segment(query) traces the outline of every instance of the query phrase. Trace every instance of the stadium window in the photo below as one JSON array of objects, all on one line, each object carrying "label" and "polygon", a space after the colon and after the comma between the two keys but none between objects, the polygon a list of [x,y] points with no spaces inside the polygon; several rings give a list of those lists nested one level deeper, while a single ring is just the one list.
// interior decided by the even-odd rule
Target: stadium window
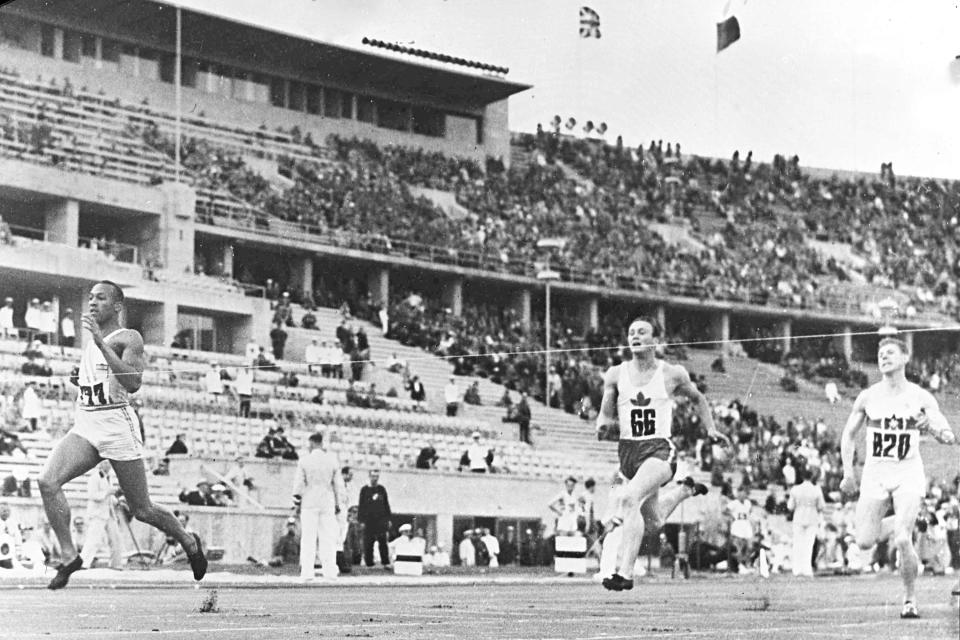
[{"label": "stadium window", "polygon": [[377,124],[379,127],[401,131],[410,131],[410,115],[409,106],[404,104],[388,100],[377,100]]},{"label": "stadium window", "polygon": [[159,70],[159,79],[164,82],[173,84],[175,80],[175,66],[176,62],[175,55],[167,53],[160,53]]},{"label": "stadium window", "polygon": [[63,45],[63,60],[74,63],[79,63],[80,59],[81,41],[80,33],[64,30]]},{"label": "stadium window", "polygon": [[42,56],[53,58],[54,56],[55,44],[55,30],[53,26],[44,24],[45,25],[41,25],[41,41],[40,52]]},{"label": "stadium window", "polygon": [[277,107],[286,107],[286,82],[284,78],[274,77],[270,81],[270,105]]},{"label": "stadium window", "polygon": [[354,101],[354,94],[347,92],[341,92],[341,117],[345,119],[353,119],[354,117],[353,105]]},{"label": "stadium window", "polygon": [[105,62],[118,63],[120,58],[120,45],[116,41],[105,39],[103,39],[102,44],[101,59]]},{"label": "stadium window", "polygon": [[356,119],[361,122],[375,124],[377,119],[376,107],[376,103],[373,98],[366,96],[357,96],[357,108]]},{"label": "stadium window", "polygon": [[419,134],[434,137],[444,137],[445,133],[445,115],[441,112],[435,109],[427,107],[412,107],[412,122],[413,132]]},{"label": "stadium window", "polygon": [[324,116],[332,118],[341,118],[341,93],[339,90],[328,88],[324,88],[323,94],[324,110]]},{"label": "stadium window", "polygon": [[181,58],[181,86],[195,88],[197,87],[197,78],[199,67],[198,61],[188,58]]},{"label": "stadium window", "polygon": [[322,88],[316,85],[307,85],[306,106],[307,113],[315,115],[321,115],[322,99]]},{"label": "stadium window", "polygon": [[292,110],[301,112],[305,110],[305,103],[304,86],[302,83],[295,81],[290,81],[289,86],[289,95],[288,108]]},{"label": "stadium window", "polygon": [[484,143],[484,120],[481,116],[475,119],[476,135],[476,144],[481,145]]},{"label": "stadium window", "polygon": [[0,13],[0,42],[19,48],[23,49],[27,48],[24,37],[28,34],[33,33],[37,23],[4,13]]},{"label": "stadium window", "polygon": [[81,35],[81,54],[83,57],[95,59],[96,57],[96,37],[91,35]]}]

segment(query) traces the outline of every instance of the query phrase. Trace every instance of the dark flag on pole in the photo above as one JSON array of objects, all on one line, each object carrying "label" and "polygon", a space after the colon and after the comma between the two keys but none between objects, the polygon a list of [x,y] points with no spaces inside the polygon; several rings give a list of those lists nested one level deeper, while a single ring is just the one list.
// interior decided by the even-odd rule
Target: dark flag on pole
[{"label": "dark flag on pole", "polygon": [[717,24],[717,52],[719,53],[740,39],[740,26],[737,18],[733,16]]},{"label": "dark flag on pole", "polygon": [[601,38],[600,28],[600,19],[598,13],[589,7],[584,6],[580,8],[580,34],[581,38]]}]

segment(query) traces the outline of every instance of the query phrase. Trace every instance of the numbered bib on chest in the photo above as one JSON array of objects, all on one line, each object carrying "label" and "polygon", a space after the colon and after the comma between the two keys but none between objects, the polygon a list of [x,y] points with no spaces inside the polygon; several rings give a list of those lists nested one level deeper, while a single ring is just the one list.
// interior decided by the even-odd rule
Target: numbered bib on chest
[{"label": "numbered bib on chest", "polygon": [[638,440],[654,438],[667,438],[671,437],[673,401],[667,390],[664,378],[664,366],[662,361],[652,373],[649,380],[643,384],[638,384],[631,379],[631,373],[628,368],[628,363],[622,364],[618,384],[618,398],[617,402],[620,427],[620,439]]},{"label": "numbered bib on chest", "polygon": [[922,414],[922,404],[918,393],[912,387],[901,393],[893,396],[883,393],[878,388],[865,407],[867,417],[866,432],[866,463],[909,460],[919,457],[919,430],[917,426],[917,418]]}]

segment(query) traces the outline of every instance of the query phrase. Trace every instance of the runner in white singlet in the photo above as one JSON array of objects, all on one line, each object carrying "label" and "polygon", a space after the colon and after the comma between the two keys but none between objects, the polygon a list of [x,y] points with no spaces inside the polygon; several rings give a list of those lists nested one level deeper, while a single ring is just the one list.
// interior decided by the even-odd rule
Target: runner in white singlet
[{"label": "runner in white singlet", "polygon": [[[862,429],[866,427],[865,458],[856,513],[856,530],[857,546],[862,550],[891,535],[900,557],[900,572],[905,591],[901,618],[918,618],[915,594],[915,584],[919,563],[912,539],[914,526],[925,491],[926,482],[919,447],[920,433],[929,432],[943,444],[953,444],[956,438],[932,394],[905,379],[905,367],[911,355],[905,342],[897,338],[888,337],[879,341],[878,364],[883,379],[859,394],[841,436],[841,454],[843,465],[842,491],[852,495],[857,489],[854,467],[856,440]],[[891,518],[883,519],[892,499],[895,514]]]},{"label": "runner in white singlet", "polygon": [[598,434],[604,434],[614,425],[619,428],[619,445],[620,470],[627,480],[623,495],[624,513],[623,536],[617,558],[617,572],[602,581],[605,589],[618,591],[632,589],[634,568],[645,529],[645,521],[652,524],[660,522],[659,488],[671,480],[675,471],[675,451],[670,439],[672,426],[673,394],[681,394],[693,400],[700,418],[710,437],[726,441],[725,437],[715,429],[709,404],[690,379],[686,370],[681,366],[667,363],[655,357],[655,350],[661,331],[657,321],[641,316],[629,325],[627,336],[632,359],[610,368],[604,376],[604,392],[597,424]]},{"label": "runner in white singlet", "polygon": [[109,460],[134,517],[163,531],[168,537],[175,538],[187,552],[195,579],[200,580],[206,572],[207,564],[198,535],[187,533],[179,521],[168,509],[151,502],[147,487],[139,422],[129,404],[129,395],[140,388],[144,362],[143,340],[139,332],[120,327],[119,318],[124,305],[124,294],[118,285],[102,280],[92,288],[89,295],[89,312],[82,316],[85,342],[76,376],[70,380],[79,387],[75,426],[57,443],[47,460],[39,480],[39,486],[47,518],[59,541],[63,561],[47,588],[58,589],[66,586],[72,573],[83,566],[70,532],[70,507],[62,488],[66,483],[88,472],[102,460]]}]

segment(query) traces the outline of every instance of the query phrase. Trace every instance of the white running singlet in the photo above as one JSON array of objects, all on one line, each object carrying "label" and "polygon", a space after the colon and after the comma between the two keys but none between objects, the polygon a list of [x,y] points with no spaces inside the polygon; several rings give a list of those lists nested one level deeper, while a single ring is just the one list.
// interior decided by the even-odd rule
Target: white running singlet
[{"label": "white running singlet", "polygon": [[650,381],[644,385],[637,385],[630,380],[630,361],[619,364],[617,406],[620,431],[619,440],[633,440],[670,439],[672,431],[672,419],[674,404],[671,394],[667,391],[664,378],[664,361],[657,359],[657,366]]},{"label": "white running singlet", "polygon": [[896,395],[890,395],[888,390],[876,384],[871,388],[864,405],[864,411],[866,415],[866,443],[864,469],[877,465],[887,465],[910,461],[921,464],[919,446],[919,430],[916,425],[916,419],[921,415],[922,401],[921,389],[910,382],[904,391]]},{"label": "white running singlet", "polygon": [[[110,408],[126,407],[129,403],[129,395],[112,372],[103,354],[91,339],[86,342],[81,355],[78,380],[79,384],[78,401],[78,409],[85,411],[94,411]],[[124,330],[121,328],[104,337],[105,341]]]}]

